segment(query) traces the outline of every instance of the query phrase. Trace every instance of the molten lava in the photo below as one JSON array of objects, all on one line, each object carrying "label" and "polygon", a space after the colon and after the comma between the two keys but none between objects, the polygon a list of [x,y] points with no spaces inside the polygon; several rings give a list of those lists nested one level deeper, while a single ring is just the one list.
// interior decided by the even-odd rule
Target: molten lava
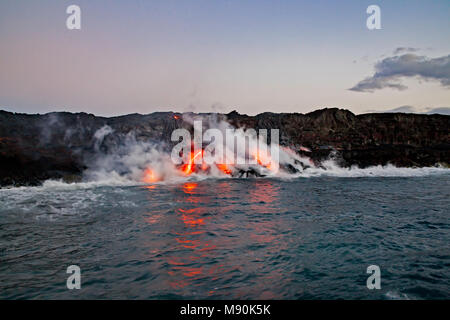
[{"label": "molten lava", "polygon": [[203,150],[200,150],[202,151],[198,151],[194,156],[192,152],[189,159],[189,163],[184,165],[182,169],[183,173],[184,173],[187,175],[189,175],[193,173],[194,171],[194,162],[197,157],[202,156],[203,158]]},{"label": "molten lava", "polygon": [[[188,160],[189,162],[176,167],[179,171],[179,173],[185,176],[189,176],[194,173],[200,173],[209,174],[211,167],[204,159],[204,150],[194,152],[190,152]],[[226,175],[233,176],[247,176],[251,174],[258,176],[264,176],[264,173],[261,174],[258,169],[252,168],[245,170],[246,169],[241,169],[230,164],[220,164],[214,163],[217,169]],[[272,171],[276,171],[277,167],[273,165],[273,160],[269,154],[255,150],[254,152],[250,153],[256,161],[257,165]],[[153,183],[162,180],[165,175],[155,171],[149,167],[144,172],[142,181],[146,183]]]},{"label": "molten lava", "polygon": [[[196,168],[194,163],[196,158],[201,157],[203,160],[204,151],[202,150],[203,151],[199,151],[195,154],[191,153],[188,163],[182,166],[182,172],[186,175],[190,175],[195,172]],[[228,175],[232,175],[232,170],[225,164],[216,164],[216,166],[219,170]],[[208,170],[209,166],[203,161],[202,162],[201,170],[205,172]]]},{"label": "molten lava", "polygon": [[232,174],[232,170],[228,168],[226,164],[216,164],[216,167],[224,173],[230,175]]},{"label": "molten lava", "polygon": [[142,181],[146,183],[150,183],[157,182],[159,180],[154,171],[149,168],[147,168],[144,172],[144,176],[142,180]]},{"label": "molten lava", "polygon": [[259,152],[255,152],[254,156],[256,160],[259,165],[267,168],[267,169],[271,170],[271,161],[270,157],[262,157],[260,153]]}]

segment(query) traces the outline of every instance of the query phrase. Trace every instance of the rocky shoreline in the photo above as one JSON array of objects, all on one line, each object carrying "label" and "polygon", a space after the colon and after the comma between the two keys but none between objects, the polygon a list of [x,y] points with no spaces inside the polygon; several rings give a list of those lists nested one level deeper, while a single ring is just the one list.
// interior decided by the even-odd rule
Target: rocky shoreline
[{"label": "rocky shoreline", "polygon": [[[158,112],[146,115],[134,114],[116,117],[97,117],[91,114],[60,112],[38,115],[22,114],[0,111],[0,186],[38,185],[48,179],[63,179],[67,181],[79,181],[95,154],[101,152],[114,152],[114,148],[123,143],[125,138],[131,134],[139,141],[153,142],[169,148],[173,144],[170,139],[173,130],[181,127],[192,130],[192,124],[187,120],[197,116],[214,117],[227,121],[236,127],[242,127],[258,129],[280,129],[280,144],[289,147],[299,153],[304,153],[314,161],[319,162],[333,154],[340,165],[348,167],[354,165],[361,167],[390,164],[403,167],[424,167],[438,165],[448,166],[450,162],[450,115],[431,115],[396,113],[375,113],[356,115],[347,110],[335,108],[318,110],[307,114],[289,113],[264,113],[254,116],[243,115],[234,111],[228,114],[205,114]],[[99,130],[107,125],[112,132],[99,139]],[[311,152],[302,151],[306,146]]]}]

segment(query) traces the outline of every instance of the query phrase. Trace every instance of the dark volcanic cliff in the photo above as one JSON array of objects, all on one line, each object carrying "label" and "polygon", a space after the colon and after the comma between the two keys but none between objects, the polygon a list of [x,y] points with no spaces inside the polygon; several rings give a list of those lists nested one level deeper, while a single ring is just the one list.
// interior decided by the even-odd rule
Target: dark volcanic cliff
[{"label": "dark volcanic cliff", "polygon": [[[450,164],[450,116],[389,113],[355,115],[347,110],[334,108],[318,110],[307,114],[285,114],[265,113],[254,116],[241,115],[235,112],[225,115],[217,115],[237,127],[244,127],[258,129],[280,129],[280,144],[290,147],[299,152],[300,145],[312,149],[308,156],[317,161],[328,157],[331,151],[336,150],[338,161],[344,166],[357,165],[361,167],[389,163],[399,166],[430,166],[440,163],[446,165]],[[62,178],[70,180],[76,179],[89,165],[89,159],[97,152],[107,152],[122,141],[127,134],[133,133],[137,140],[160,143],[170,146],[170,137],[173,130],[180,127],[191,128],[190,124],[182,120],[182,115],[166,112],[161,112],[145,115],[134,114],[112,118],[98,117],[84,113],[73,114],[64,112],[41,115],[16,114],[0,110],[0,185],[34,185],[50,178],[57,179]],[[114,131],[100,140],[95,135],[106,124]]]}]

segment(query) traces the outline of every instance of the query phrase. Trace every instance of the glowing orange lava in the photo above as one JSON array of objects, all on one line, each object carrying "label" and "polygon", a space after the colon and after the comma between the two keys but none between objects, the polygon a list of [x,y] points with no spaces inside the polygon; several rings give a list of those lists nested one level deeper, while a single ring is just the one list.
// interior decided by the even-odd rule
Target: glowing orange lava
[{"label": "glowing orange lava", "polygon": [[157,182],[159,180],[154,171],[149,168],[147,168],[144,172],[144,176],[142,180],[142,181],[146,183],[150,183]]},{"label": "glowing orange lava", "polygon": [[217,168],[226,174],[231,175],[232,171],[228,168],[226,164],[216,164]]},{"label": "glowing orange lava", "polygon": [[[188,163],[182,165],[178,168],[184,176],[189,176],[196,172],[202,172],[208,174],[210,167],[203,159],[204,155],[204,150],[200,150],[195,153],[190,151]],[[254,151],[252,154],[258,165],[259,165],[273,171],[277,170],[277,165],[274,166],[271,158],[269,154],[263,152],[261,153],[258,151]],[[143,176],[142,181],[146,183],[152,183],[163,180],[163,175],[162,175],[150,168],[147,168],[144,172]],[[222,172],[227,175],[233,175],[234,170],[232,165],[228,164],[219,164],[215,163],[215,166]],[[196,165],[196,162],[200,158],[201,166],[200,164]]]},{"label": "glowing orange lava", "polygon": [[182,171],[187,175],[189,175],[193,173],[194,172],[194,168],[193,167],[195,159],[199,156],[202,156],[203,154],[203,150],[202,150],[193,155],[192,152],[190,158],[189,163],[184,165]]},{"label": "glowing orange lava", "polygon": [[270,170],[271,168],[271,161],[270,157],[261,157],[261,154],[259,152],[255,152],[254,156],[258,164],[265,167]]},{"label": "glowing orange lava", "polygon": [[[199,151],[195,154],[191,153],[190,156],[189,162],[187,164],[183,165],[181,169],[182,171],[185,175],[189,175],[193,173],[195,169],[195,165],[194,162],[198,157],[202,157],[203,159],[204,151],[202,150],[200,151]],[[221,171],[226,174],[230,175],[232,174],[232,170],[225,164],[216,164],[216,167]],[[203,160],[202,163],[201,170],[206,172],[209,167]]]}]

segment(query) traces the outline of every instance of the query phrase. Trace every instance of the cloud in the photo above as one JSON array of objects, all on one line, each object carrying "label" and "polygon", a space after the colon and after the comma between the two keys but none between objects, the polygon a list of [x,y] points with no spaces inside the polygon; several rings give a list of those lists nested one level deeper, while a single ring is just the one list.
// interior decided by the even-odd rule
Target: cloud
[{"label": "cloud", "polygon": [[439,81],[442,86],[446,87],[450,87],[450,55],[434,58],[430,58],[409,53],[399,56],[388,57],[380,61],[375,64],[375,74],[364,79],[348,90],[360,92],[371,92],[386,88],[390,88],[400,90],[407,90],[406,86],[400,83],[401,78],[416,77],[425,80],[434,80]]},{"label": "cloud", "polygon": [[440,108],[437,108],[431,109],[425,112],[427,114],[437,114],[450,115],[450,107],[444,107]]},{"label": "cloud", "polygon": [[393,55],[397,55],[403,53],[407,53],[416,52],[420,50],[418,48],[406,47],[399,47],[395,49],[393,53],[395,54]]},{"label": "cloud", "polygon": [[411,106],[402,106],[397,108],[396,108],[384,111],[384,112],[389,113],[418,113],[417,109],[415,107]]},{"label": "cloud", "polygon": [[[403,106],[388,110],[385,110],[381,112],[390,113],[408,113],[427,114],[435,114],[450,115],[450,107],[431,108],[427,108],[420,110],[415,107],[405,105],[407,106]],[[379,112],[381,111],[376,111]]]}]

